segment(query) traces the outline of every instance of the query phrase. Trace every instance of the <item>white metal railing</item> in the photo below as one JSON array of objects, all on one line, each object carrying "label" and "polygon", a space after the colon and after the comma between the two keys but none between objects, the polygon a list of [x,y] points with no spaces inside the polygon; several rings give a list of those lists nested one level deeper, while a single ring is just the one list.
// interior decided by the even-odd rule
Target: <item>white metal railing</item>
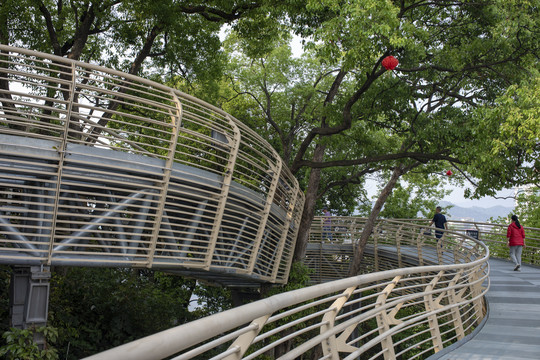
[{"label": "white metal railing", "polygon": [[[479,239],[487,245],[490,251],[490,256],[499,258],[509,259],[509,251],[506,237],[508,224],[499,224],[480,222],[460,221],[448,219],[448,228],[453,231],[469,234]],[[540,265],[540,228],[524,227],[525,235],[525,242],[526,246],[523,248],[522,261],[524,263],[534,265]],[[413,220],[406,220],[419,224],[429,224],[430,219],[415,219]]]},{"label": "white metal railing", "polygon": [[[475,235],[489,247],[491,256],[505,259],[509,259],[509,251],[506,237],[508,225],[477,222],[457,221],[449,220],[449,229],[460,231],[471,234],[476,231]],[[540,265],[540,228],[523,227],[526,235],[525,242],[526,245],[523,249],[522,258],[522,262],[533,265]]]},{"label": "white metal railing", "polygon": [[[92,356],[87,359],[159,359],[171,357],[178,360],[195,358],[216,359],[295,359],[299,358],[320,359],[369,359],[424,358],[461,339],[472,331],[484,317],[486,310],[483,299],[488,287],[488,249],[482,242],[458,232],[446,232],[443,248],[424,234],[424,226],[409,222],[385,221],[378,224],[369,244],[374,260],[364,268],[368,271],[385,264],[402,264],[402,268],[371,273],[329,282],[280,294],[173,328]],[[349,228],[349,235],[358,236],[362,229],[359,222]],[[337,263],[342,259],[329,252],[328,257]],[[329,247],[341,245],[328,243]]]},{"label": "white metal railing", "polygon": [[256,133],[222,110],[172,88],[121,72],[38,52],[0,45],[0,262],[25,265],[130,266],[159,268],[225,282],[251,281],[283,283],[287,280],[304,199],[298,183],[272,147]]},{"label": "white metal railing", "polygon": [[[347,276],[349,268],[357,248],[357,244],[367,218],[358,217],[345,217],[333,216],[330,223],[325,223],[325,217],[316,217],[312,223],[305,264],[312,270],[311,283],[320,283],[343,278]],[[506,235],[507,225],[486,223],[448,220],[449,231],[440,230],[443,234],[439,243],[444,250],[456,236],[467,235],[480,239],[490,250],[490,255],[498,258],[509,259],[509,251]],[[364,272],[379,271],[417,264],[453,263],[455,259],[451,253],[446,251],[436,257],[435,253],[419,254],[418,259],[410,257],[407,263],[398,257],[392,258],[387,255],[385,261],[378,260],[374,253],[385,251],[385,239],[378,236],[380,225],[388,229],[393,220],[378,220],[375,227],[372,243],[367,246],[363,263]],[[540,229],[525,226],[526,240],[526,246],[523,250],[522,262],[534,265],[540,265]],[[424,244],[436,246],[435,227],[428,228],[431,219],[404,219],[399,221],[419,225],[418,231]],[[416,246],[410,243],[411,238],[396,239],[397,252],[404,252],[407,247]]]}]

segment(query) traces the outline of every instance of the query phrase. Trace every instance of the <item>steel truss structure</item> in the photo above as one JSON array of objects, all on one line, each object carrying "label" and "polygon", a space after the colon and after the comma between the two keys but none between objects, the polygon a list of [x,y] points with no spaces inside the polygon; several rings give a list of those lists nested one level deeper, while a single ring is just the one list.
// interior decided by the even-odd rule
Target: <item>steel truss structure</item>
[{"label": "steel truss structure", "polygon": [[120,72],[46,54],[0,45],[0,262],[21,265],[115,266],[161,269],[232,286],[256,285],[263,282],[284,283],[287,279],[304,199],[298,183],[273,148],[256,133],[220,109],[169,87]]}]

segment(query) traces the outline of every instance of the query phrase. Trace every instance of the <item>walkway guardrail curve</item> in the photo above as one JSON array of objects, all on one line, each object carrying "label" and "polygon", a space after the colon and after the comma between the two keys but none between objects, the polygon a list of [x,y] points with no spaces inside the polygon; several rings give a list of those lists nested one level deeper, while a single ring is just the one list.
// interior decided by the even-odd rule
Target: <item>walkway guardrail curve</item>
[{"label": "walkway guardrail curve", "polygon": [[[197,358],[214,359],[365,359],[424,358],[465,337],[483,320],[486,310],[483,297],[489,287],[488,272],[489,249],[482,242],[462,233],[448,231],[444,248],[425,234],[425,226],[406,222],[386,220],[378,223],[369,243],[373,259],[364,268],[368,273],[354,277],[327,282],[273,296],[176,327],[89,357],[93,360],[110,359],[156,359],[169,358],[180,360]],[[349,235],[359,236],[363,223],[357,222],[349,228]],[[400,268],[369,273],[393,264],[400,264]],[[339,263],[339,255],[328,253],[328,257]]]},{"label": "walkway guardrail curve", "polygon": [[[510,220],[508,220],[508,224],[500,224],[480,222],[449,220],[448,223],[449,229],[469,234],[482,241],[489,247],[491,256],[504,259],[509,259],[509,251],[507,241],[507,230]],[[540,265],[540,228],[524,227],[525,235],[525,242],[526,246],[523,249],[522,258],[522,262],[531,265]]]},{"label": "walkway guardrail curve", "polygon": [[164,85],[109,69],[33,51],[0,45],[0,263],[25,265],[116,266],[157,268],[219,282],[248,285],[254,282],[284,283],[287,279],[304,199],[298,183],[272,147],[257,134],[239,121],[216,107]]},{"label": "walkway guardrail curve", "polygon": [[[306,257],[303,262],[312,270],[311,281],[315,284],[340,279],[346,277],[351,263],[357,248],[359,239],[367,219],[362,217],[348,217],[332,216],[330,222],[324,217],[315,217],[312,223]],[[441,239],[437,240],[434,227],[429,227],[430,219],[401,219],[398,221],[419,225],[418,235],[423,243],[433,246],[437,243],[444,249],[452,244],[455,239],[465,235],[481,240],[490,250],[490,256],[509,260],[509,251],[506,235],[507,225],[477,222],[448,220],[449,231],[439,230],[442,234]],[[372,241],[364,251],[365,256],[363,262],[364,272],[380,271],[418,264],[453,263],[454,259],[446,250],[440,259],[435,257],[435,253],[425,254],[419,254],[418,258],[410,258],[407,263],[405,259],[394,256],[388,251],[384,259],[373,255],[377,252],[385,252],[385,238],[379,236],[380,232],[379,227],[383,226],[388,229],[393,220],[386,220],[382,219],[377,221],[373,233]],[[526,245],[523,249],[522,260],[523,264],[540,265],[540,229],[525,227]],[[414,240],[406,237],[396,240],[397,251],[401,251],[408,246],[414,246]]]}]

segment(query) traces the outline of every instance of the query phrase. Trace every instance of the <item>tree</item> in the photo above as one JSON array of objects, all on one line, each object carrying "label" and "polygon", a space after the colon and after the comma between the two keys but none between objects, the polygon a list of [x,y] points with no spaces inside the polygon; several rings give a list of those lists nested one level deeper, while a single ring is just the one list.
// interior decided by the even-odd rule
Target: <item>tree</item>
[{"label": "tree", "polygon": [[[227,290],[220,288],[208,288],[199,284],[194,280],[150,270],[136,269],[92,268],[56,268],[51,283],[50,312],[49,323],[59,330],[59,334],[56,346],[60,354],[70,354],[67,358],[78,359],[158,332],[231,307],[230,298]],[[192,303],[198,299],[211,305],[199,309]]]},{"label": "tree", "polygon": [[[274,75],[252,84],[264,85],[253,98],[263,111],[262,119],[271,126],[257,125],[267,135],[271,129],[281,135],[274,139],[292,171],[297,175],[306,190],[306,200],[295,255],[296,260],[303,257],[308,231],[316,206],[334,187],[325,186],[332,183],[351,194],[362,192],[355,189],[366,174],[390,169],[400,176],[414,166],[440,160],[450,161],[455,165],[474,164],[466,145],[480,135],[480,120],[470,115],[477,106],[489,106],[509,87],[528,77],[537,63],[538,0],[461,2],[409,0],[401,1],[359,0],[344,2],[306,0],[280,3],[239,1],[225,4],[221,1],[182,3],[166,0],[154,2],[120,0],[75,2],[68,6],[62,0],[15,2],[10,0],[3,3],[0,15],[0,35],[10,43],[51,50],[57,54],[75,59],[92,60],[137,74],[158,76],[162,74],[181,75],[187,81],[215,78],[220,62],[217,33],[221,24],[229,22],[240,40],[241,48],[252,66],[272,50],[275,44],[288,37],[281,30],[291,31],[304,37],[309,56],[301,61],[307,73],[300,72],[301,64],[281,62],[292,78]],[[389,54],[395,56],[401,63],[392,72],[380,65]],[[29,29],[19,25],[30,20],[39,25]],[[288,79],[292,81],[285,87],[268,87]],[[0,88],[9,96],[5,83],[0,81]],[[338,173],[340,178],[326,179]],[[111,100],[109,107],[119,106]],[[105,117],[100,125],[108,124]]]},{"label": "tree", "polygon": [[[58,335],[58,330],[51,327],[44,326],[36,328],[35,326],[25,329],[12,328],[8,331],[4,332],[2,336],[6,341],[6,345],[0,347],[0,354],[3,359],[11,359],[16,360],[20,359],[31,360],[58,360],[58,355],[57,350],[49,344],[54,343]],[[45,341],[45,347],[42,349],[34,342],[35,334],[39,333]]]},{"label": "tree", "polygon": [[540,188],[532,186],[523,190],[517,195],[516,202],[516,206],[514,212],[518,217],[523,225],[527,227],[540,228]]},{"label": "tree", "polygon": [[379,215],[381,218],[396,219],[413,219],[418,217],[419,215],[424,218],[430,218],[433,214],[435,208],[443,197],[451,192],[451,190],[445,190],[443,185],[447,183],[444,179],[440,178],[445,175],[437,174],[426,174],[415,171],[411,171],[407,175],[403,176],[394,189],[391,196],[386,200],[384,206]]},{"label": "tree", "polygon": [[[238,27],[245,23],[239,20],[250,16],[258,17],[263,2],[256,2],[241,0],[233,2],[206,1],[179,2],[171,0],[144,1],[138,0],[107,0],[103,1],[29,0],[17,1],[7,0],[0,5],[0,40],[5,43],[66,57],[70,59],[94,63],[163,82],[180,76],[188,83],[196,81],[205,85],[209,92],[215,92],[213,80],[219,78],[223,62],[220,49],[219,30],[224,23],[231,23]],[[94,104],[109,111],[97,122],[102,127],[108,124],[112,111],[120,106],[114,98],[104,104]],[[7,81],[3,81],[0,73],[0,101],[4,98],[11,99]],[[72,122],[70,126],[80,134],[87,124]],[[89,139],[98,139],[99,125],[89,133]],[[12,101],[3,101],[3,107],[13,107]],[[63,80],[69,80],[71,74],[61,74]],[[126,89],[121,87],[117,92],[124,93]],[[68,91],[63,91],[63,97],[69,96]],[[250,29],[249,23],[242,28]]]},{"label": "tree", "polygon": [[471,196],[478,197],[486,195],[493,195],[497,190],[531,184],[540,187],[540,100],[537,96],[540,92],[540,75],[538,70],[532,69],[530,78],[512,86],[491,105],[481,107],[476,111],[475,116],[480,123],[478,141],[471,145],[471,155],[470,166],[467,168],[474,178],[470,180],[475,191],[468,191]]},{"label": "tree", "polygon": [[[320,193],[322,174],[328,169],[339,167],[354,169],[347,178],[352,184],[370,171],[393,169],[395,176],[391,178],[394,185],[400,176],[419,164],[442,160],[456,165],[470,161],[466,147],[478,134],[479,122],[472,122],[471,113],[478,106],[489,104],[510,85],[518,82],[526,76],[530,61],[537,55],[537,44],[533,42],[536,7],[528,3],[487,2],[463,3],[408,1],[397,2],[355,1],[344,3],[309,1],[301,8],[289,7],[293,30],[307,39],[306,51],[315,56],[306,61],[319,64],[317,76],[311,78],[312,97],[303,97],[305,107],[292,100],[287,106],[289,116],[281,121],[269,121],[268,115],[278,113],[270,110],[277,93],[284,94],[289,91],[279,87],[269,87],[270,72],[264,72],[258,85],[264,97],[250,93],[262,110],[263,116],[278,134],[291,134],[278,128],[292,129],[294,109],[313,109],[302,131],[293,132],[298,140],[287,143],[294,145],[294,156],[287,156],[291,170],[300,178],[306,189],[306,200],[295,255],[296,260],[303,257],[308,231]],[[382,60],[391,54],[398,58],[401,63],[392,73],[381,67]],[[344,138],[356,143],[345,153],[340,143]],[[381,141],[370,147],[365,139],[372,136]],[[268,63],[251,55],[251,64],[264,63],[268,70]],[[524,16],[508,18],[515,11],[524,12]],[[289,78],[290,89],[300,80]],[[236,93],[248,94],[246,88]],[[387,193],[394,187],[391,183]]]}]

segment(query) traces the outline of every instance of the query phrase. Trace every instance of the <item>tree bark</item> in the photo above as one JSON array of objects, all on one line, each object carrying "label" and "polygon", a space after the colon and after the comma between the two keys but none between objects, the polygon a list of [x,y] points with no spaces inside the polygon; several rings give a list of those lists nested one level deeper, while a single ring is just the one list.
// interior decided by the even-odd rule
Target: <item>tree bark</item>
[{"label": "tree bark", "polygon": [[[293,261],[300,261],[305,257],[311,224],[314,216],[315,206],[320,185],[321,175],[321,169],[312,168],[310,172],[303,211],[299,227]],[[317,144],[314,152],[313,159],[319,159],[320,162],[323,158],[326,147],[325,145]]]},{"label": "tree bark", "polygon": [[400,177],[404,173],[404,169],[397,165],[394,169],[390,179],[381,192],[375,203],[362,232],[358,244],[357,251],[354,256],[353,261],[349,269],[348,276],[357,276],[360,270],[366,244],[371,235],[378,216],[383,206],[387,199],[391,194],[396,184]]}]

